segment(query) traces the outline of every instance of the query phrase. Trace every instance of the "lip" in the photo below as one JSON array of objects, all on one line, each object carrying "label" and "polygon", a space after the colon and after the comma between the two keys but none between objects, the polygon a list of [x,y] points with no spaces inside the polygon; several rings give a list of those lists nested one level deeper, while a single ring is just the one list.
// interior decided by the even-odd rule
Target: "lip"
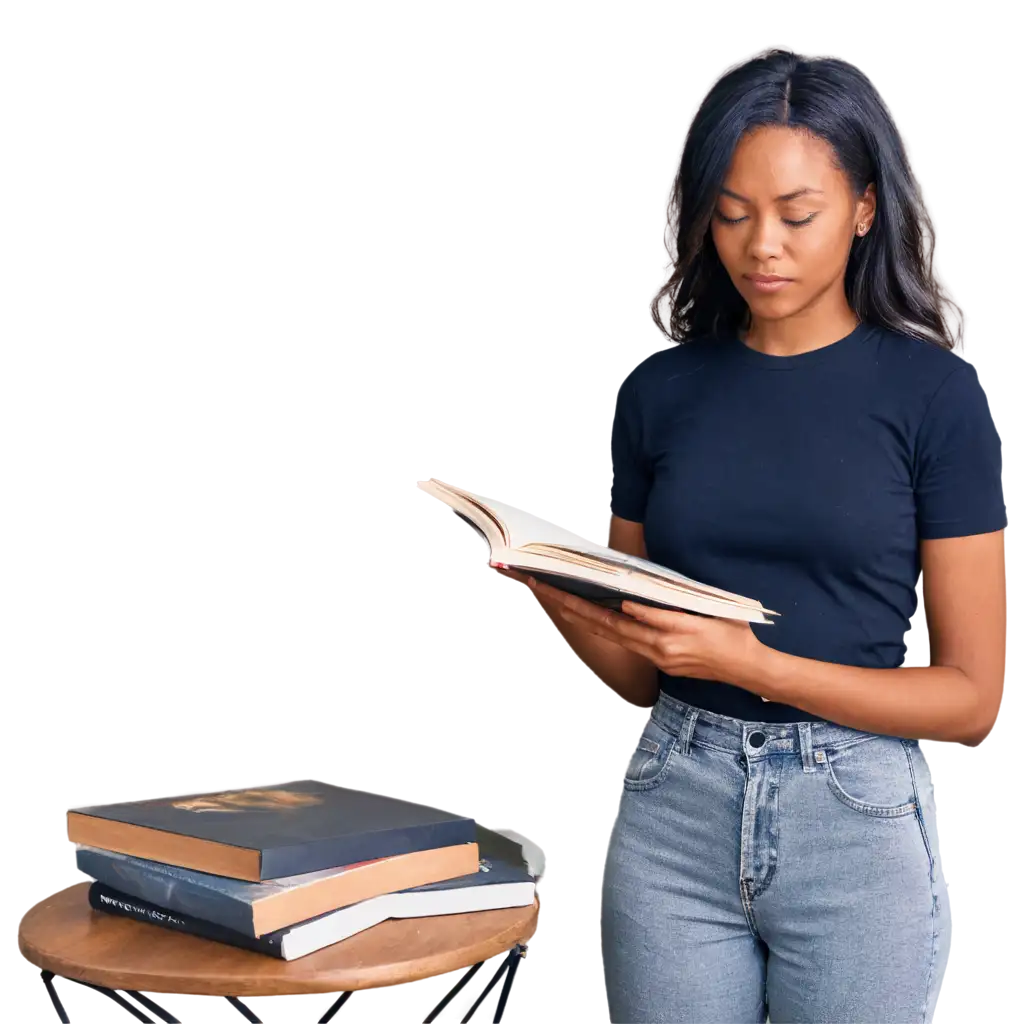
[{"label": "lip", "polygon": [[743,275],[758,291],[767,292],[772,292],[777,291],[786,286],[787,284],[792,283],[792,279],[785,278],[777,275]]}]

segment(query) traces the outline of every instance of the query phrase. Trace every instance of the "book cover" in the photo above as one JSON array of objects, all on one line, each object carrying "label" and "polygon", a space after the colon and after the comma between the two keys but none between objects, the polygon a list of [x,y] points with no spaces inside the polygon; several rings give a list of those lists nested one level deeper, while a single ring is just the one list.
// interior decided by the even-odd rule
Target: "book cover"
[{"label": "book cover", "polygon": [[72,867],[81,877],[103,883],[121,893],[255,937],[308,920],[319,914],[373,897],[455,879],[473,878],[482,857],[527,867],[521,846],[477,821],[475,843],[418,852],[262,882],[245,882],[111,851],[78,846],[72,855]]},{"label": "book cover", "polygon": [[76,865],[85,874],[114,888],[166,908],[190,914],[255,937],[355,902],[416,885],[436,883],[477,871],[481,854],[476,842],[363,862],[259,882],[235,879],[92,847],[79,846],[76,851]]},{"label": "book cover", "polygon": [[287,960],[307,955],[391,918],[425,917],[531,905],[535,898],[536,884],[544,867],[540,849],[512,832],[510,837],[478,827],[478,844],[481,850],[478,870],[464,877],[433,883],[375,897],[257,937],[190,913],[156,903],[96,880],[89,890],[90,904],[97,910],[153,924]]},{"label": "book cover", "polygon": [[279,933],[257,938],[193,916],[170,910],[113,888],[99,881],[93,881],[88,890],[89,902],[93,909],[106,914],[123,917],[250,950],[284,959]]},{"label": "book cover", "polygon": [[475,823],[473,819],[421,804],[365,791],[335,786],[311,779],[264,787],[145,800],[72,809],[67,812],[68,837],[72,842],[231,878],[261,881],[418,851],[475,842]]}]

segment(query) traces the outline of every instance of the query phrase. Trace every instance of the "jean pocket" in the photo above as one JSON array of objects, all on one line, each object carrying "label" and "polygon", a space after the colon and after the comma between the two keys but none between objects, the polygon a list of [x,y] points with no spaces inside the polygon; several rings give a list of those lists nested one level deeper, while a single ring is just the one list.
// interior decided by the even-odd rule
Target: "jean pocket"
[{"label": "jean pocket", "polygon": [[652,717],[647,722],[627,766],[623,781],[624,788],[633,791],[650,790],[660,784],[667,775],[667,769],[672,759],[675,746],[675,736]]},{"label": "jean pocket", "polygon": [[896,817],[914,812],[917,806],[912,772],[903,743],[898,737],[876,734],[838,747],[824,748],[827,784],[834,796],[845,805],[865,815],[885,817]]}]

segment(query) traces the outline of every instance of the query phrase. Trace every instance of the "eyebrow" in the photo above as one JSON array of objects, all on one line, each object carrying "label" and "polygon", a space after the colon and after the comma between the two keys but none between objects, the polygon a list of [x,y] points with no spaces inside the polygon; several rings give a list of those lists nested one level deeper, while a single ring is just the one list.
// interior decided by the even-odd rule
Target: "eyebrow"
[{"label": "eyebrow", "polygon": [[[799,197],[805,194],[812,193],[824,194],[823,190],[804,187],[783,195],[777,196],[775,201],[789,201]],[[721,191],[722,193],[742,202],[749,202],[752,200],[722,186]]]}]

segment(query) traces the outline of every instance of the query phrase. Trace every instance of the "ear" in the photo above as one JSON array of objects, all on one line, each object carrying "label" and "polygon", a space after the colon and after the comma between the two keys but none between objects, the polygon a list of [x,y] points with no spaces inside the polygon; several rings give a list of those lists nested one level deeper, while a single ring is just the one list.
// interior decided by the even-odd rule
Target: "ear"
[{"label": "ear", "polygon": [[876,212],[877,198],[875,184],[872,182],[867,185],[862,196],[858,201],[857,205],[855,223],[859,224],[864,223],[869,231]]}]

